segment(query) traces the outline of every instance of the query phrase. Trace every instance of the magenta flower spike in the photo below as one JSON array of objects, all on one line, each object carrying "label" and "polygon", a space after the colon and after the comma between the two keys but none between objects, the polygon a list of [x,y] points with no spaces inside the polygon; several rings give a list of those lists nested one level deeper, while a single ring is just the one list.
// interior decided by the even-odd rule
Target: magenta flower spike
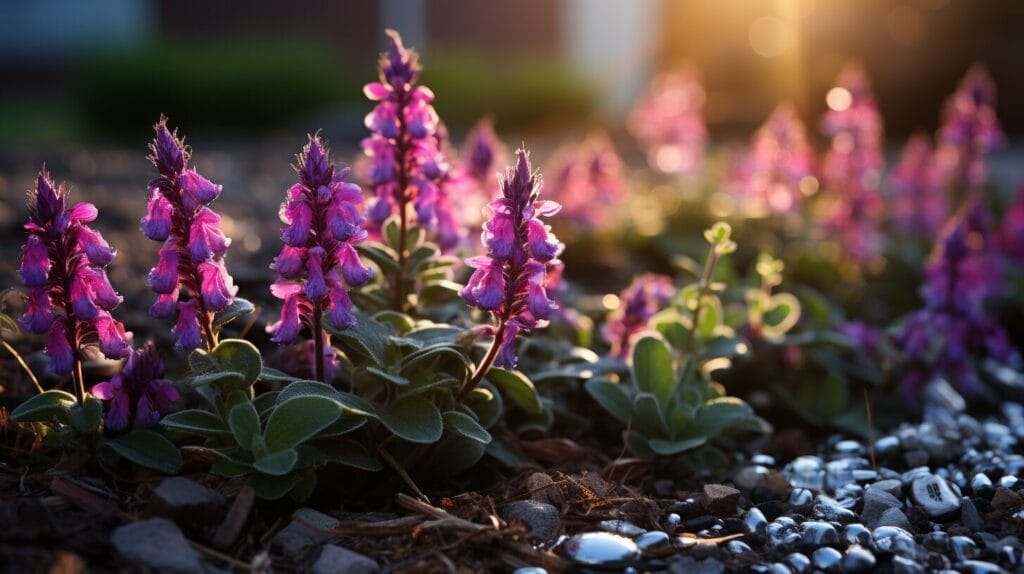
[{"label": "magenta flower spike", "polygon": [[[388,51],[381,56],[379,67],[379,81],[367,84],[363,89],[367,98],[377,103],[364,120],[372,135],[361,142],[364,153],[371,159],[370,180],[376,198],[366,214],[371,225],[378,226],[397,211],[400,223],[399,268],[403,266],[406,253],[404,242],[407,228],[413,216],[421,227],[435,234],[443,248],[450,248],[461,234],[447,198],[450,168],[445,158],[445,132],[432,105],[434,94],[428,87],[417,85],[420,69],[417,54],[403,46],[400,35],[392,30],[387,30],[391,43]],[[400,303],[402,296],[397,287],[401,285],[401,277],[395,277],[396,297]]]},{"label": "magenta flower spike", "polygon": [[1016,199],[1004,215],[1000,230],[1000,245],[1002,254],[1007,258],[1009,264],[1020,266],[1024,265],[1024,188],[1018,191]]},{"label": "magenta flower spike", "polygon": [[448,196],[457,195],[459,199],[455,215],[464,227],[475,227],[481,225],[484,208],[498,189],[499,166],[507,163],[507,150],[495,132],[493,122],[490,118],[483,118],[470,131],[459,155],[457,167],[450,172],[451,187]]},{"label": "magenta flower spike", "polygon": [[67,190],[62,186],[56,187],[44,168],[38,175],[35,189],[29,193],[30,218],[25,227],[29,235],[23,248],[23,259],[20,273],[23,283],[28,289],[27,310],[20,319],[20,324],[30,332],[47,335],[46,353],[51,362],[51,370],[58,375],[72,375],[78,400],[84,400],[84,385],[81,372],[82,346],[97,346],[108,358],[123,358],[129,353],[131,336],[110,313],[122,301],[109,282],[104,267],[112,261],[115,253],[99,233],[87,226],[99,215],[97,209],[90,203],[79,203],[69,208]]},{"label": "magenta flower spike", "polygon": [[631,340],[634,335],[647,329],[647,324],[651,317],[668,306],[676,292],[670,277],[656,274],[644,274],[636,277],[620,296],[620,306],[611,313],[602,331],[604,337],[611,344],[610,355],[625,360],[631,351]]},{"label": "magenta flower spike", "polygon": [[172,411],[175,403],[180,399],[179,393],[170,380],[165,377],[164,365],[157,353],[154,345],[150,341],[142,348],[131,352],[122,370],[108,381],[92,386],[91,393],[98,398],[109,402],[104,417],[106,430],[121,432],[133,428],[144,428],[156,426],[162,416]]},{"label": "magenta flower spike", "polygon": [[985,183],[987,176],[984,160],[985,156],[1003,144],[1005,137],[996,113],[996,86],[986,68],[976,63],[968,71],[953,94],[949,98],[945,104],[942,123],[937,135],[938,145],[936,156],[940,180],[944,186],[958,186],[970,190],[978,189]]},{"label": "magenta flower spike", "polygon": [[795,212],[803,196],[802,187],[811,175],[815,156],[807,141],[805,127],[791,104],[783,103],[778,106],[754,135],[749,153],[741,163],[734,177],[742,207],[751,216],[763,216],[770,213],[781,214]]},{"label": "magenta flower spike", "polygon": [[922,133],[916,133],[910,138],[904,147],[899,161],[889,175],[887,185],[891,203],[891,221],[893,228],[907,235],[916,235],[922,237],[934,237],[950,213],[945,191],[939,181],[932,146],[927,136]]},{"label": "magenta flower spike", "polygon": [[346,286],[361,286],[372,279],[374,272],[361,261],[353,246],[367,236],[359,208],[363,198],[362,191],[357,185],[345,181],[351,171],[345,165],[335,167],[331,162],[329,150],[318,135],[313,135],[298,156],[295,168],[300,181],[288,189],[286,199],[281,208],[283,248],[270,267],[278,273],[278,279],[271,287],[272,294],[283,301],[280,320],[267,328],[273,341],[282,344],[292,343],[299,336],[303,323],[310,327],[313,339],[314,376],[321,381],[325,380],[325,355],[329,356],[329,337],[322,327],[325,318],[335,330],[346,330],[356,322]]},{"label": "magenta flower spike", "polygon": [[861,264],[868,264],[877,258],[881,249],[882,237],[877,225],[884,206],[880,193],[881,176],[884,165],[882,150],[882,121],[875,102],[866,73],[858,66],[847,66],[840,75],[837,84],[829,94],[840,93],[840,97],[829,98],[830,109],[822,120],[822,131],[831,138],[831,146],[823,161],[822,170],[823,185],[831,197],[831,208],[825,215],[825,226],[849,258]]},{"label": "magenta flower spike", "polygon": [[904,371],[902,393],[908,404],[915,404],[919,388],[934,377],[945,377],[964,394],[973,395],[978,392],[980,383],[971,364],[977,358],[986,356],[1005,362],[1019,360],[1007,333],[985,309],[984,302],[1001,288],[1001,272],[986,253],[985,236],[971,228],[972,205],[967,204],[947,226],[925,271],[925,281],[920,290],[926,306],[911,314],[894,335],[894,343],[901,352]]},{"label": "magenta flower spike", "polygon": [[488,206],[492,217],[484,224],[481,238],[488,255],[467,259],[466,264],[475,270],[460,294],[469,305],[493,313],[495,325],[487,331],[494,336],[490,350],[462,390],[462,397],[478,384],[492,364],[511,369],[516,366],[515,336],[547,325],[549,314],[558,307],[547,295],[547,267],[556,262],[564,247],[539,218],[553,216],[561,209],[557,203],[539,200],[541,182],[539,174],[531,172],[527,150],[521,148],[517,153],[517,165],[507,170],[501,184],[502,195]]},{"label": "magenta flower spike", "polygon": [[555,193],[555,199],[562,207],[561,214],[585,226],[600,225],[608,219],[609,211],[615,207],[625,194],[626,186],[621,173],[621,161],[609,137],[603,131],[590,134],[579,146],[565,147],[556,152],[547,169],[550,189]]},{"label": "magenta flower spike", "polygon": [[646,151],[650,168],[666,174],[693,174],[702,167],[707,139],[707,130],[703,114],[705,92],[694,70],[685,69],[656,77],[646,92],[637,102],[629,117],[628,123],[629,131]]},{"label": "magenta flower spike", "polygon": [[167,126],[167,118],[162,116],[154,128],[156,132],[149,158],[160,174],[150,182],[147,214],[141,221],[143,233],[151,240],[163,242],[157,262],[148,275],[148,284],[158,296],[150,311],[153,318],[169,319],[177,316],[172,331],[178,338],[177,347],[188,350],[204,346],[212,349],[217,343],[217,334],[213,324],[215,313],[230,305],[237,290],[223,260],[231,241],[221,232],[221,217],[208,206],[220,193],[222,187],[209,181],[188,166],[192,151]]}]

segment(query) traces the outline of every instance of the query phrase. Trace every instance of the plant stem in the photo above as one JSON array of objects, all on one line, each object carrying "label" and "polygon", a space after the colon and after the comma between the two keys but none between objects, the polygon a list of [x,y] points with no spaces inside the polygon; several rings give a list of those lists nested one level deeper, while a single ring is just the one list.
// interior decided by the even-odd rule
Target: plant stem
[{"label": "plant stem", "polygon": [[82,368],[82,363],[77,350],[74,353],[74,359],[73,376],[75,384],[76,397],[79,403],[84,405],[85,393],[84,378]]},{"label": "plant stem", "polygon": [[0,343],[14,358],[29,377],[39,392],[42,393],[45,391],[34,374],[17,351],[9,344],[0,338]]},{"label": "plant stem", "polygon": [[318,303],[314,305],[313,320],[314,358],[314,377],[316,381],[324,382],[324,372],[323,349],[324,345],[322,323],[322,312],[321,305]]},{"label": "plant stem", "polygon": [[710,250],[703,272],[698,282],[698,291],[696,303],[696,308],[693,312],[692,320],[690,328],[690,340],[694,351],[696,348],[695,340],[702,306],[702,302],[707,293],[718,258],[714,244]]},{"label": "plant stem", "polygon": [[403,200],[399,207],[399,219],[400,223],[398,257],[398,268],[395,279],[393,307],[395,311],[402,311],[404,297],[402,290],[402,286],[404,282],[405,254],[407,247],[407,235],[408,219],[406,205]]},{"label": "plant stem", "polygon": [[408,214],[407,206],[409,199],[409,179],[410,149],[404,117],[404,111],[408,104],[408,93],[400,92],[398,105],[399,117],[403,118],[399,123],[395,149],[398,164],[397,175],[398,191],[397,204],[399,214],[400,230],[398,254],[398,268],[395,278],[394,289],[393,310],[402,312],[404,300],[403,287],[407,244]]},{"label": "plant stem", "polygon": [[462,401],[481,381],[490,369],[496,359],[502,345],[506,331],[505,330],[505,321],[499,318],[493,341],[484,358],[463,386],[457,397],[457,401]]},{"label": "plant stem", "polygon": [[[210,311],[206,311],[201,314],[200,319],[201,326],[208,346],[208,350],[211,350],[218,345],[218,341],[217,336],[213,328],[213,321],[214,313]],[[204,303],[202,302],[200,297],[200,306],[205,307]]]}]

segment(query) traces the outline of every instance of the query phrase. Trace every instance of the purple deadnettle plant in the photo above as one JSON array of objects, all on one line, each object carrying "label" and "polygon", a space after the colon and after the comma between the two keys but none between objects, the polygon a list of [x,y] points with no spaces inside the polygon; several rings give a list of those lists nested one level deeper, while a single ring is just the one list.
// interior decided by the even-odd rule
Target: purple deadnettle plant
[{"label": "purple deadnettle plant", "polygon": [[158,296],[149,313],[155,318],[168,319],[178,315],[172,331],[178,338],[177,347],[188,350],[204,346],[210,350],[218,344],[213,315],[231,305],[237,290],[225,266],[224,257],[231,242],[220,229],[221,217],[208,206],[219,194],[222,189],[187,166],[192,152],[167,126],[167,117],[162,117],[155,126],[156,135],[150,146],[152,152],[149,158],[160,174],[150,182],[147,214],[141,221],[143,233],[151,240],[163,242],[157,263],[148,276],[148,283]]},{"label": "purple deadnettle plant", "polygon": [[480,382],[492,364],[509,369],[515,368],[517,360],[515,341],[517,334],[546,326],[549,314],[558,307],[548,296],[546,276],[548,265],[555,261],[564,248],[540,218],[556,214],[561,207],[555,202],[539,200],[541,182],[539,174],[531,172],[527,150],[521,148],[517,153],[517,165],[507,171],[501,183],[502,196],[490,203],[491,218],[483,225],[482,241],[487,249],[487,255],[467,259],[466,264],[475,270],[460,294],[469,305],[493,314],[496,323],[484,331],[494,337],[487,354],[462,389],[460,396],[464,396]]},{"label": "purple deadnettle plant", "polygon": [[367,236],[359,208],[363,195],[358,185],[344,181],[350,170],[345,166],[336,167],[331,164],[329,151],[318,136],[309,136],[309,141],[298,156],[295,168],[300,180],[287,191],[287,198],[281,209],[283,247],[271,266],[278,274],[278,280],[270,287],[274,296],[284,301],[280,320],[268,328],[274,342],[285,344],[296,340],[304,323],[310,327],[313,340],[314,377],[319,381],[325,381],[325,357],[330,343],[323,327],[325,318],[334,329],[343,330],[353,326],[355,319],[346,286],[361,286],[373,278],[373,270],[362,263],[354,245]]},{"label": "purple deadnettle plant", "polygon": [[96,219],[98,211],[92,203],[79,203],[69,207],[67,190],[62,186],[56,187],[44,168],[38,175],[35,189],[29,193],[30,218],[25,227],[29,235],[23,248],[23,258],[20,274],[28,293],[27,309],[20,321],[22,326],[33,333],[47,334],[46,354],[50,359],[50,368],[56,375],[72,375],[77,400],[81,403],[85,396],[81,367],[83,346],[97,346],[108,358],[124,358],[130,351],[130,336],[119,321],[112,317],[110,313],[123,299],[112,287],[103,268],[113,260],[115,253],[100,234],[86,225]]},{"label": "purple deadnettle plant", "polygon": [[130,428],[145,428],[155,426],[163,415],[173,410],[174,404],[180,397],[172,382],[165,377],[164,365],[150,341],[142,348],[131,352],[122,370],[108,381],[97,384],[91,388],[91,393],[98,398],[109,402],[104,419],[106,429],[117,432],[125,431]]}]

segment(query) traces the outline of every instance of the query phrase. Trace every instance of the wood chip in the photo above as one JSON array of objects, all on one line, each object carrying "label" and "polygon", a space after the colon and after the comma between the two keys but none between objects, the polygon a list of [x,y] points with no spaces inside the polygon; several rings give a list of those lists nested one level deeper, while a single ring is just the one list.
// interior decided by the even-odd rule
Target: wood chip
[{"label": "wood chip", "polygon": [[255,493],[251,487],[243,486],[239,491],[232,504],[224,520],[218,528],[213,539],[214,546],[221,548],[226,548],[234,544],[246,522],[254,503]]}]

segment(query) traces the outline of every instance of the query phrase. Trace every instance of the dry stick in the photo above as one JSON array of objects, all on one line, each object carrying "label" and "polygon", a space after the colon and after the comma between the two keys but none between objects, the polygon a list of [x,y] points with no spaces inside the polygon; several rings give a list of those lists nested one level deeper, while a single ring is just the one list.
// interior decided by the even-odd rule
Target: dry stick
[{"label": "dry stick", "polygon": [[[394,458],[391,454],[386,451],[383,447],[378,446],[377,451],[386,462],[393,467],[398,474],[416,495],[419,498],[429,506],[429,499],[418,487],[408,474]],[[398,496],[404,496],[400,494]]]},{"label": "dry stick", "polygon": [[863,385],[863,389],[866,412],[868,440],[869,451],[872,467],[876,472],[878,468],[876,461],[874,439],[873,434],[872,411],[870,401],[870,397],[867,385]]},{"label": "dry stick", "polygon": [[252,571],[251,565],[228,555],[207,547],[191,540],[187,540],[190,545],[201,552],[219,560],[226,562],[237,568],[247,571]]},{"label": "dry stick", "polygon": [[39,392],[42,393],[45,391],[34,374],[18,352],[9,344],[0,338],[0,343],[14,358],[29,377]]}]

